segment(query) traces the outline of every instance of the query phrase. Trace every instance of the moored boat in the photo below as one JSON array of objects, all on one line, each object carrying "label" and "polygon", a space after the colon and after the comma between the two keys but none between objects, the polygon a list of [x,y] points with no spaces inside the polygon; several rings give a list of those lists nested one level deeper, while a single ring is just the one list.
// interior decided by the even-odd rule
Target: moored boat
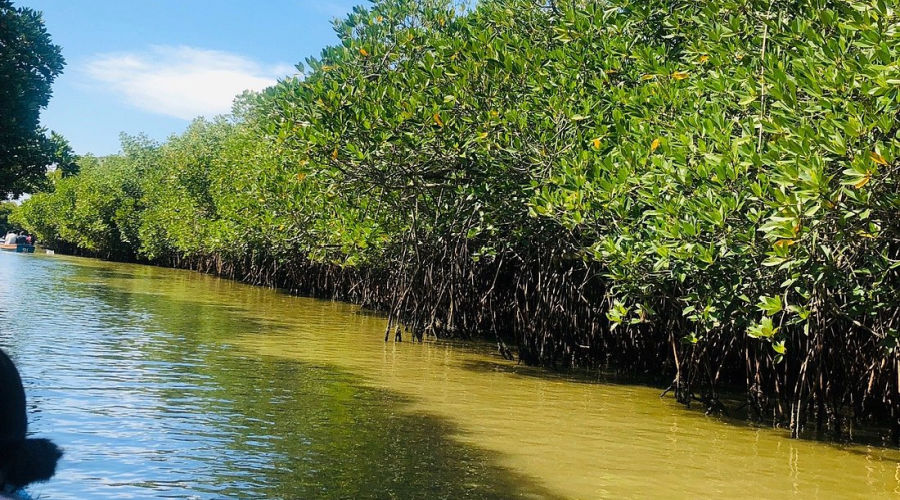
[{"label": "moored boat", "polygon": [[30,238],[10,231],[6,236],[0,245],[0,251],[5,251],[21,253],[33,253],[35,249],[34,245],[30,242]]}]

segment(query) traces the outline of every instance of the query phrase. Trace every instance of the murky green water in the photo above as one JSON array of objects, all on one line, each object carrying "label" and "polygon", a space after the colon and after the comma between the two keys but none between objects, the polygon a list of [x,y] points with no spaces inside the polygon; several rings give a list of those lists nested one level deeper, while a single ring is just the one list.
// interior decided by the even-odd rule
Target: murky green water
[{"label": "murky green water", "polygon": [[731,424],[684,410],[669,400],[658,400],[656,389],[571,380],[508,363],[473,345],[383,343],[384,321],[348,305],[294,297],[188,272],[54,256],[1,254],[0,259],[0,344],[18,361],[28,391],[32,432],[54,439],[67,453],[54,480],[31,489],[32,495],[47,499],[133,497],[218,498],[580,498],[655,497],[870,498],[895,496],[900,490],[900,454],[895,450],[791,441],[782,432]]}]

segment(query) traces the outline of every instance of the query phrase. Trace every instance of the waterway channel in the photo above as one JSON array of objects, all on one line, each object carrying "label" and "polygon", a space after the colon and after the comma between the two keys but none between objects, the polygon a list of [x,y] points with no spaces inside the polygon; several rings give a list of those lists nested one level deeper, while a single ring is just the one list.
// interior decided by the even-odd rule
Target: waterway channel
[{"label": "waterway channel", "polygon": [[550,373],[502,360],[487,344],[438,342],[383,342],[384,319],[347,304],[303,298],[186,271],[60,256],[0,254],[0,345],[18,362],[29,398],[30,432],[56,441],[66,451],[54,480],[30,488],[31,496],[47,499],[82,498],[623,498],[888,498],[900,493],[900,451],[881,447],[789,440],[784,432],[705,416],[658,396],[660,389]]}]

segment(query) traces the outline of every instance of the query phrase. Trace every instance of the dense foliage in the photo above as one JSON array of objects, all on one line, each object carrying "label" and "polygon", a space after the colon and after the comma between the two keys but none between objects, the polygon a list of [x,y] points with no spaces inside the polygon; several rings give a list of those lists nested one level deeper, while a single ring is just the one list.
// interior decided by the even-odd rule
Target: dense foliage
[{"label": "dense foliage", "polygon": [[121,156],[82,159],[80,175],[54,179],[54,190],[32,197],[14,216],[41,239],[107,256],[185,266],[303,292],[347,298],[385,311],[415,336],[494,335],[503,354],[512,342],[521,360],[553,366],[602,365],[633,373],[675,374],[671,388],[680,401],[702,400],[711,410],[723,409],[717,391],[722,383],[745,385],[748,415],[790,426],[795,436],[810,422],[839,433],[855,422],[889,418],[900,432],[900,158],[900,13],[894,0],[769,0],[553,2],[486,0],[467,10],[449,1],[380,0],[335,25],[342,41],[310,63],[305,78],[286,80],[258,95],[242,95],[230,120],[196,121],[186,133],[160,145],[127,138]]},{"label": "dense foliage", "polygon": [[64,61],[59,46],[53,44],[44,26],[40,13],[31,9],[14,7],[10,0],[0,0],[0,197],[15,196],[41,186],[46,167],[57,160],[57,153],[67,145],[61,137],[55,134],[48,136],[39,123],[39,111],[48,104],[51,93],[51,84],[63,69]]},{"label": "dense foliage", "polygon": [[16,227],[9,222],[8,218],[16,208],[16,204],[12,202],[7,201],[3,202],[0,202],[0,235],[5,236],[10,231],[17,229]]}]

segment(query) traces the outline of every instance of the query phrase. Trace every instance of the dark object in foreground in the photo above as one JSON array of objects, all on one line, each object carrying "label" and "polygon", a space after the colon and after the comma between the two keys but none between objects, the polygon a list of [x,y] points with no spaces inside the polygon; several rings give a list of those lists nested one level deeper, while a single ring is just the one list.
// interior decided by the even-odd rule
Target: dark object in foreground
[{"label": "dark object in foreground", "polygon": [[0,348],[0,494],[14,491],[34,482],[49,480],[54,475],[57,462],[62,457],[62,451],[53,443],[46,439],[26,439],[27,420],[24,389],[18,371],[12,361],[4,351]]}]

